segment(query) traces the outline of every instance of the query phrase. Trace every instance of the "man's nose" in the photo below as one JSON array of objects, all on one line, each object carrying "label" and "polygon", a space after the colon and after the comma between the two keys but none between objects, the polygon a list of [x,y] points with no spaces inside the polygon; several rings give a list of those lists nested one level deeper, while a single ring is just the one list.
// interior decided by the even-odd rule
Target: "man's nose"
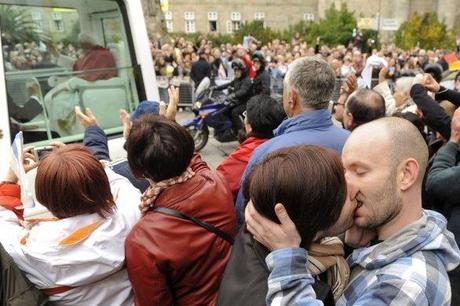
[{"label": "man's nose", "polygon": [[359,189],[353,182],[349,182],[349,180],[347,180],[347,183],[348,195],[351,201],[353,201],[355,200],[358,193]]}]

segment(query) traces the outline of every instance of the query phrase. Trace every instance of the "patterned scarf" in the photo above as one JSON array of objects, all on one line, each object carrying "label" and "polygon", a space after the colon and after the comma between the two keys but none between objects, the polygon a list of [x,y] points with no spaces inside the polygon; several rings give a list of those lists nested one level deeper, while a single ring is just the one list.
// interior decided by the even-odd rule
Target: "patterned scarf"
[{"label": "patterned scarf", "polygon": [[150,185],[141,197],[141,202],[139,206],[140,209],[143,214],[147,212],[150,209],[154,207],[154,203],[158,196],[163,190],[168,188],[174,185],[182,183],[187,181],[191,179],[195,174],[190,168],[187,168],[185,172],[184,172],[179,176],[158,182],[154,182],[149,179]]},{"label": "patterned scarf", "polygon": [[312,243],[308,252],[308,269],[314,276],[327,272],[327,281],[333,293],[335,301],[339,299],[348,283],[350,275],[350,270],[346,260],[345,261],[344,254],[343,243],[338,237],[328,237],[323,239],[318,243]]}]

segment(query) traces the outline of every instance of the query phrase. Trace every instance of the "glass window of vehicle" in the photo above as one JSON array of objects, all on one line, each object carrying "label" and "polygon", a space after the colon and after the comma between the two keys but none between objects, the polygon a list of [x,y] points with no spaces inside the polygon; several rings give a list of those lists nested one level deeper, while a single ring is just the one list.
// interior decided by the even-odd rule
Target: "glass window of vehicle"
[{"label": "glass window of vehicle", "polygon": [[75,106],[92,109],[98,120],[98,124],[108,135],[121,133],[122,127],[119,118],[119,109],[123,108],[132,111],[139,101],[138,84],[136,84],[134,65],[130,52],[129,41],[122,11],[121,1],[109,0],[0,0],[1,38],[11,131],[12,138],[19,131],[23,131],[26,143],[35,143],[39,145],[53,139],[68,142],[82,139],[83,130],[74,114]]}]

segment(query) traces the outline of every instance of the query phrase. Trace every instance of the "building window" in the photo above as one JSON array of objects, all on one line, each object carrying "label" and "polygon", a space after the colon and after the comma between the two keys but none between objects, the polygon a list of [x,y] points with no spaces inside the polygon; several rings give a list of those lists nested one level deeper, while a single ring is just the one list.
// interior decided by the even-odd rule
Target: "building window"
[{"label": "building window", "polygon": [[208,12],[208,20],[211,21],[217,21],[218,17],[218,13],[214,11],[215,12]]},{"label": "building window", "polygon": [[185,23],[185,32],[188,33],[194,33],[196,32],[195,21],[195,16],[194,12],[186,12],[184,13]]},{"label": "building window", "polygon": [[195,16],[194,12],[185,12],[184,15],[185,20],[195,20]]},{"label": "building window", "polygon": [[208,12],[208,16],[209,32],[217,32],[217,25],[218,13],[214,11],[212,12]]},{"label": "building window", "polygon": [[195,25],[195,21],[193,20],[186,20],[185,23],[185,32],[188,33],[194,33],[196,32]]},{"label": "building window", "polygon": [[43,31],[43,23],[42,16],[41,12],[36,11],[32,11],[31,14],[33,24],[35,32],[42,33]]},{"label": "building window", "polygon": [[314,21],[314,14],[312,13],[305,13],[304,16],[304,21]]},{"label": "building window", "polygon": [[234,21],[241,21],[241,16],[240,12],[231,12],[231,20]]},{"label": "building window", "polygon": [[174,30],[173,25],[173,21],[171,20],[166,20],[166,28],[168,33],[172,33]]},{"label": "building window", "polygon": [[265,18],[265,13],[263,12],[255,12],[254,18],[255,20],[259,20],[263,21]]},{"label": "building window", "polygon": [[65,28],[64,29],[64,24],[63,19],[61,13],[53,12],[52,15],[52,17],[54,25],[55,31],[60,32],[64,32]]},{"label": "building window", "polygon": [[209,21],[209,32],[217,32],[217,21]]},{"label": "building window", "polygon": [[173,32],[173,20],[172,13],[171,11],[167,11],[163,13],[166,21],[166,28],[169,33]]},{"label": "building window", "polygon": [[[231,12],[231,30],[230,34],[231,33],[235,31],[238,31],[240,27],[241,23],[241,16],[240,12]],[[228,28],[227,31],[228,33]]]},{"label": "building window", "polygon": [[232,21],[228,20],[230,21],[227,21],[226,26],[227,33],[229,33],[229,34],[233,33]]}]

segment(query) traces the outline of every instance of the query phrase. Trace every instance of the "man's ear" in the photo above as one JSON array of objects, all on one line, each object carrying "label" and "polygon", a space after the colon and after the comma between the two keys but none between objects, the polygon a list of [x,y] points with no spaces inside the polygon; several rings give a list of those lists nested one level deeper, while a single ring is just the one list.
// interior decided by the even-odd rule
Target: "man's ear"
[{"label": "man's ear", "polygon": [[352,130],[356,127],[355,125],[354,118],[351,112],[350,112],[345,108],[343,112],[343,119],[342,119],[344,127],[348,130]]},{"label": "man's ear", "polygon": [[416,184],[419,178],[420,172],[420,167],[418,163],[415,159],[411,158],[405,160],[401,166],[400,171],[399,182],[401,191],[406,191]]},{"label": "man's ear", "polygon": [[298,93],[293,89],[292,88],[289,92],[289,102],[288,100],[289,109],[294,110],[298,107],[300,102]]}]

